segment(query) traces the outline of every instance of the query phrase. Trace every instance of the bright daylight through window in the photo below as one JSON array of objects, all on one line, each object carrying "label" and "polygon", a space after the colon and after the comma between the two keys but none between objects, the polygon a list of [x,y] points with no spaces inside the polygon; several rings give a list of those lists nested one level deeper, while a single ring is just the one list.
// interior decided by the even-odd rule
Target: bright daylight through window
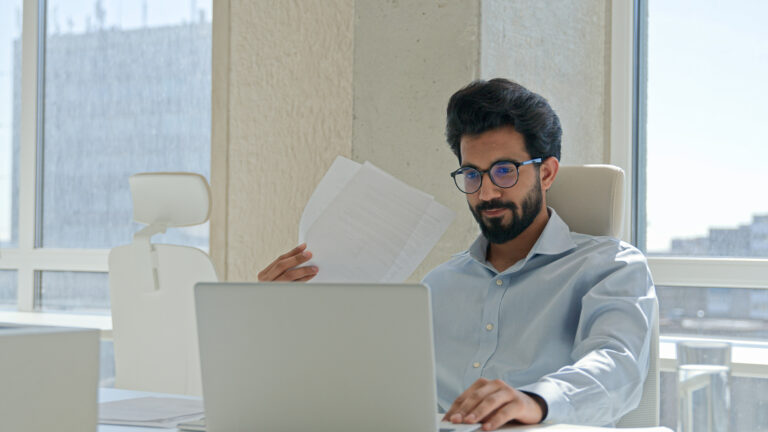
[{"label": "bright daylight through window", "polygon": [[768,257],[768,200],[762,198],[761,190],[768,185],[768,143],[762,129],[768,114],[768,29],[762,19],[768,11],[768,2],[743,0],[735,2],[707,1],[654,1],[649,3],[647,126],[647,190],[646,249],[652,255],[712,256],[717,257]]},{"label": "bright daylight through window", "polygon": [[[768,259],[768,204],[763,191],[768,184],[768,143],[762,125],[768,116],[768,31],[763,18],[768,15],[768,1],[740,0],[731,2],[690,0],[680,1],[647,0],[647,45],[641,50],[647,62],[647,92],[644,99],[647,124],[644,141],[640,142],[641,162],[645,156],[645,193],[639,197],[639,222],[638,245],[646,250],[650,261],[677,258],[719,259],[722,266],[736,265],[747,260],[762,265],[754,260]],[[659,298],[661,334],[666,336],[716,338],[768,348],[768,292],[760,283],[746,288],[714,284],[684,283],[686,278],[694,280],[697,274],[677,274],[673,284],[655,276]],[[764,395],[768,393],[768,380],[751,376],[733,379],[731,430],[768,430],[768,411]],[[665,371],[662,375],[662,425],[676,427],[676,405],[673,397],[676,383],[674,373]]]}]

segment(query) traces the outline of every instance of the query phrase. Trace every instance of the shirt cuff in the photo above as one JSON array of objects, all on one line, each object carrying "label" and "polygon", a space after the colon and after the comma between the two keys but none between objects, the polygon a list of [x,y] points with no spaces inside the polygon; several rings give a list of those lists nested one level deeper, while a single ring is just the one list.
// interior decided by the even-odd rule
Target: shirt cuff
[{"label": "shirt cuff", "polygon": [[518,390],[527,393],[532,393],[539,396],[545,401],[547,410],[542,422],[546,421],[550,423],[563,423],[568,416],[569,406],[568,400],[565,396],[560,388],[554,383],[547,381],[538,381],[538,382],[517,388]]},{"label": "shirt cuff", "polygon": [[548,406],[545,400],[540,396],[538,394],[527,391],[520,391],[533,399],[537,404],[540,408],[542,415],[541,420],[538,422],[541,423],[546,420],[548,413]]}]

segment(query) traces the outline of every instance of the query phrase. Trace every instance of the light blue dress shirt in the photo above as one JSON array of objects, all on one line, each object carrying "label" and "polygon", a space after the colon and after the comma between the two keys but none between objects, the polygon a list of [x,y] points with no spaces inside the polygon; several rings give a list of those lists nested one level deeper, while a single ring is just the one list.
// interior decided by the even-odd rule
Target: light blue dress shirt
[{"label": "light blue dress shirt", "polygon": [[563,220],[550,208],[550,218],[540,237],[526,257],[500,273],[486,261],[487,240],[481,235],[467,251],[458,254],[429,273],[423,281],[431,290],[433,308],[438,401],[441,409],[446,411],[458,396],[479,378],[500,379],[517,389],[538,394],[548,403],[547,422],[598,425],[613,425],[621,416],[637,406],[642,392],[642,385],[647,374],[652,323],[658,307],[655,290],[644,255],[632,246],[611,237],[597,237],[571,232]]}]

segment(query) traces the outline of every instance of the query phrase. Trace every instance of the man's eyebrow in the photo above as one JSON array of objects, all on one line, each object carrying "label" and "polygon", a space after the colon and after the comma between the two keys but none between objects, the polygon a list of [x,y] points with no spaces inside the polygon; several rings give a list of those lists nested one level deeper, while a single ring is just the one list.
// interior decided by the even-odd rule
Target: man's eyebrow
[{"label": "man's eyebrow", "polygon": [[[513,158],[499,158],[501,159],[494,160],[489,166],[489,167],[497,163],[502,162],[507,162],[518,163],[520,162]],[[479,171],[480,170],[476,165],[469,163],[462,163],[461,168],[462,168],[466,167],[473,168]]]}]

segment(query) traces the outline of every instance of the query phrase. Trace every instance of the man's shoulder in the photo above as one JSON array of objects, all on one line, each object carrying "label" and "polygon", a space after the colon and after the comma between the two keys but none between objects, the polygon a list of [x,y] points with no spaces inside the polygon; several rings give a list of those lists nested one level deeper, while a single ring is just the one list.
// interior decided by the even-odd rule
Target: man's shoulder
[{"label": "man's shoulder", "polygon": [[645,261],[645,256],[641,251],[631,244],[617,238],[606,236],[596,236],[572,232],[571,236],[576,246],[571,252],[574,253],[582,253],[597,254],[606,258],[631,257]]},{"label": "man's shoulder", "polygon": [[450,259],[440,264],[433,269],[423,278],[423,282],[429,284],[430,280],[434,281],[434,280],[446,277],[457,272],[465,272],[469,266],[470,266],[475,262],[468,250],[466,250],[452,255]]}]

